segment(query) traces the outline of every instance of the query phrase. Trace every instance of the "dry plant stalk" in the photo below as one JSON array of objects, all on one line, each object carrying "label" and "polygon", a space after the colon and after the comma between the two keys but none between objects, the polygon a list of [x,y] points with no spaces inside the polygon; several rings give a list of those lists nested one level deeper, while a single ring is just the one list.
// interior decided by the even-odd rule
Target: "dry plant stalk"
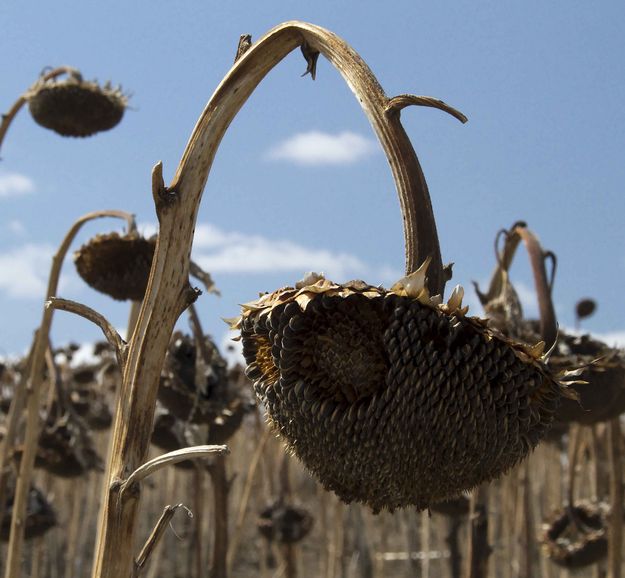
[{"label": "dry plant stalk", "polygon": [[137,577],[145,566],[153,552],[158,544],[175,513],[180,508],[185,508],[181,503],[174,506],[168,505],[165,507],[161,516],[157,522],[153,530],[140,552],[135,562],[135,570],[133,574],[133,578]]},{"label": "dry plant stalk", "polygon": [[608,424],[608,433],[610,460],[610,501],[611,511],[609,517],[608,558],[608,578],[621,578],[622,572],[623,513],[623,483],[622,432],[619,418],[614,418]]},{"label": "dry plant stalk", "polygon": [[270,70],[295,48],[302,47],[309,62],[309,71],[313,74],[316,57],[320,52],[337,68],[355,94],[369,119],[388,157],[398,190],[403,215],[408,272],[415,271],[426,255],[431,257],[428,286],[432,294],[442,294],[447,275],[442,266],[437,234],[426,184],[414,150],[400,122],[400,110],[407,105],[421,104],[450,109],[434,99],[411,96],[389,99],[365,63],[342,39],[322,28],[307,23],[287,22],[274,28],[242,54],[225,77],[208,103],[193,132],[171,184],[166,188],[162,176],[162,164],[158,163],[153,170],[152,189],[160,229],[148,286],[136,327],[129,344],[115,418],[93,570],[93,578],[118,578],[131,576],[139,498],[139,490],[120,493],[123,481],[144,462],[148,450],[160,373],[173,327],[180,314],[198,297],[189,284],[189,258],[195,224],[203,190],[218,146],[230,123],[252,92]]},{"label": "dry plant stalk", "polygon": [[[26,430],[17,483],[11,523],[11,530],[5,578],[17,578],[20,572],[21,554],[24,537],[24,522],[40,427],[40,417],[39,413],[45,364],[45,355],[49,342],[49,335],[53,317],[53,309],[44,307],[41,323],[35,335],[29,356],[28,375],[21,382],[12,402],[7,428],[0,455],[0,494],[4,491],[8,473],[7,460],[17,432],[17,427],[25,403],[27,412]],[[127,212],[111,210],[89,213],[78,219],[70,229],[53,257],[46,294],[46,299],[53,297],[57,291],[63,261],[72,242],[83,225],[92,220],[107,217],[125,219],[130,229],[135,227],[134,217]],[[4,502],[4,496],[0,495],[0,504]]]}]

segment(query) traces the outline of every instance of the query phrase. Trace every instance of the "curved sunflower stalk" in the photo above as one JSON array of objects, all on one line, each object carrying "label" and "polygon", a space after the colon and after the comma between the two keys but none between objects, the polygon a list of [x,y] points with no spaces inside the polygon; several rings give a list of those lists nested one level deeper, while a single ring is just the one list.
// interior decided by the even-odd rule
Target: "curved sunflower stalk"
[{"label": "curved sunflower stalk", "polygon": [[[93,576],[118,578],[132,575],[134,544],[139,497],[139,487],[120,493],[122,482],[146,460],[161,369],[175,322],[181,313],[197,298],[198,292],[189,285],[189,257],[200,200],[217,148],[231,121],[265,75],[292,50],[301,47],[306,58],[311,76],[315,76],[317,56],[321,53],[337,68],[355,94],[368,117],[388,157],[397,185],[404,218],[404,228],[407,250],[407,272],[412,273],[429,256],[432,262],[427,282],[431,295],[442,294],[449,273],[442,266],[437,235],[427,188],[417,157],[400,122],[400,110],[408,104],[422,104],[446,109],[439,101],[418,97],[388,98],[362,59],[341,39],[327,30],[307,23],[287,22],[276,27],[251,46],[246,41],[234,65],[217,89],[198,121],[171,184],[165,187],[160,163],[153,169],[152,188],[160,228],[148,286],[135,329],[126,349],[122,385],[113,430],[111,456],[107,471],[107,485],[102,507]],[[467,120],[457,112],[458,119]]]},{"label": "curved sunflower stalk", "polygon": [[[418,97],[385,98],[377,84],[367,79],[364,106],[388,158],[398,188],[406,238],[407,275],[387,291],[360,281],[338,284],[313,273],[294,286],[269,293],[243,306],[242,315],[230,325],[240,331],[248,374],[274,428],[320,482],[346,502],[361,501],[376,511],[411,506],[423,509],[501,475],[524,457],[545,434],[563,390],[544,363],[542,346],[535,348],[509,340],[489,330],[483,320],[467,317],[460,286],[443,303],[443,290],[450,273],[442,267],[429,195],[412,147],[400,126],[395,125],[397,112],[407,104],[429,104],[440,101]],[[320,48],[309,43],[302,47],[312,74],[315,67],[310,50]],[[385,102],[386,126],[379,123],[378,104]],[[390,139],[388,129],[397,130]]]}]

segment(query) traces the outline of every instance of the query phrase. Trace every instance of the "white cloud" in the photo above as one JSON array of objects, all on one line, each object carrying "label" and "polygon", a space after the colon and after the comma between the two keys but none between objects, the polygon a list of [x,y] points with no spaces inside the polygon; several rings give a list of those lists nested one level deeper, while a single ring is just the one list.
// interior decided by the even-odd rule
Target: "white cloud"
[{"label": "white cloud", "polygon": [[28,177],[24,175],[16,173],[3,173],[0,174],[0,198],[6,198],[24,195],[31,193],[35,190],[34,182]]},{"label": "white cloud", "polygon": [[233,341],[233,338],[239,336],[239,332],[228,330],[223,334],[218,347],[222,355],[226,360],[230,367],[237,365],[245,366],[245,360],[242,353],[242,345],[241,340]]},{"label": "white cloud", "polygon": [[267,154],[267,158],[271,160],[282,160],[291,161],[301,165],[344,164],[350,164],[360,160],[372,154],[377,148],[375,142],[356,133],[345,131],[335,134],[331,134],[318,131],[308,131],[310,132],[299,133],[273,147]]},{"label": "white cloud", "polygon": [[0,255],[0,289],[11,297],[22,298],[44,298],[46,289],[48,275],[54,248],[48,244],[28,244],[8,251]]},{"label": "white cloud", "polygon": [[15,235],[23,236],[26,232],[26,229],[22,222],[18,220],[11,220],[6,226],[9,231]]},{"label": "white cloud", "polygon": [[523,310],[524,318],[534,318],[538,317],[538,306],[536,293],[534,287],[528,285],[521,281],[514,281],[514,286],[520,301]]},{"label": "white cloud", "polygon": [[[10,249],[4,253],[0,253],[0,293],[4,293],[10,297],[21,299],[44,299],[53,255],[56,250],[51,244],[34,244],[30,243]],[[80,291],[85,285],[67,264],[61,277],[59,284],[59,294]],[[71,259],[67,258],[66,263]]]},{"label": "white cloud", "polygon": [[[625,330],[615,330],[617,331],[603,332],[599,332],[591,331],[590,333],[592,337],[603,342],[610,347],[621,348],[625,348]],[[569,330],[566,331],[575,334],[586,333],[585,331],[581,331]]]},{"label": "white cloud", "polygon": [[300,276],[307,271],[322,272],[330,278],[340,281],[367,273],[369,268],[359,258],[345,253],[335,252],[326,249],[308,248],[288,240],[276,240],[234,232],[226,232],[210,224],[201,224],[196,227],[193,258],[202,268],[211,273],[261,273],[285,271],[294,271]]}]

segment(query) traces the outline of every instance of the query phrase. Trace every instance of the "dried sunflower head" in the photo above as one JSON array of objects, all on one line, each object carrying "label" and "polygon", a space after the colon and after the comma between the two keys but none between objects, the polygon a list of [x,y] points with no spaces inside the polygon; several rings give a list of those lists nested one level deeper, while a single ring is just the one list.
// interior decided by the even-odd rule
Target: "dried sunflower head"
[{"label": "dried sunflower head", "polygon": [[49,415],[40,435],[35,464],[53,474],[65,478],[78,477],[91,470],[103,471],[103,462],[95,450],[92,438],[84,422],[76,414],[68,413],[56,419]]},{"label": "dried sunflower head", "polygon": [[112,424],[111,401],[109,393],[99,387],[97,383],[97,374],[98,366],[92,365],[84,365],[71,370],[67,386],[68,399],[73,409],[85,422],[92,430],[106,430]]},{"label": "dried sunflower head", "polygon": [[[198,426],[180,420],[158,403],[155,415],[151,443],[159,448],[169,452],[184,448],[195,444],[194,440],[200,436]],[[193,470],[201,462],[190,460],[175,463],[174,467],[185,470]]]},{"label": "dried sunflower head", "polygon": [[431,511],[440,514],[451,517],[460,517],[468,515],[470,511],[470,500],[464,495],[442,502],[438,502],[431,505]]},{"label": "dried sunflower head", "polygon": [[260,511],[257,524],[260,533],[269,541],[273,541],[282,544],[293,544],[302,540],[310,531],[313,525],[314,518],[306,509],[289,504],[285,504],[281,499]]},{"label": "dried sunflower head", "polygon": [[574,422],[588,425],[613,419],[625,412],[625,358],[621,351],[609,347],[604,343],[594,339],[588,335],[576,336],[562,332],[557,346],[550,360],[550,365],[556,369],[574,366],[580,367],[579,380],[571,384],[571,388],[577,393],[579,399],[564,399],[555,417],[557,422],[567,423]]},{"label": "dried sunflower head", "polygon": [[52,130],[63,136],[86,137],[115,127],[122,119],[128,100],[119,87],[115,88],[108,83],[101,87],[96,83],[84,81],[79,73],[74,73],[64,80],[41,80],[32,87],[27,96],[29,109],[33,118],[39,125]]},{"label": "dried sunflower head", "polygon": [[570,568],[579,568],[589,566],[607,557],[608,545],[606,516],[608,509],[607,504],[593,504],[582,502],[574,506],[561,509],[554,513],[550,522],[545,524],[539,540],[546,556],[558,565]]},{"label": "dried sunflower head", "polygon": [[542,346],[529,347],[493,333],[481,319],[467,317],[461,303],[462,291],[458,287],[445,305],[430,297],[425,287],[426,265],[388,290],[359,281],[338,285],[322,277],[268,294],[243,307],[242,316],[232,326],[240,329],[248,374],[273,426],[282,434],[289,446],[327,489],[336,492],[343,501],[361,501],[376,510],[412,506],[425,510],[430,504],[459,496],[461,492],[502,474],[528,454],[544,435],[557,408],[563,388],[541,361]]},{"label": "dried sunflower head", "polygon": [[106,294],[118,300],[128,300],[141,301],[144,296],[147,286],[156,243],[155,239],[147,239],[136,233],[122,235],[114,232],[109,234],[97,235],[75,252],[74,259],[77,271],[86,283],[96,290]]},{"label": "dried sunflower head", "polygon": [[211,338],[205,335],[204,346],[208,356],[208,364],[198,354],[196,344],[193,338],[176,331],[172,337],[162,373],[158,394],[159,401],[178,419],[196,424],[207,424],[209,428],[208,444],[223,444],[238,430],[244,417],[254,407],[239,385],[229,381],[226,362]]},{"label": "dried sunflower head", "polygon": [[[26,539],[30,539],[44,535],[48,530],[52,528],[57,524],[57,520],[55,512],[49,502],[41,491],[35,487],[31,487],[28,498],[26,509],[26,518],[24,524],[24,535]],[[0,522],[0,541],[8,541],[10,537],[10,533],[13,503],[14,501],[14,487],[11,487],[9,495],[7,499],[6,510],[3,518]]]}]

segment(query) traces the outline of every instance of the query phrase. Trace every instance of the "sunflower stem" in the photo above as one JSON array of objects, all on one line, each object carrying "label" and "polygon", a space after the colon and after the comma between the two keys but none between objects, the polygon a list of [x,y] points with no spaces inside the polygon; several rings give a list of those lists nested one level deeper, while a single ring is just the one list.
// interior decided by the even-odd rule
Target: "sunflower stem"
[{"label": "sunflower stem", "polygon": [[609,578],[621,578],[623,527],[623,483],[622,434],[619,417],[611,420],[608,424],[608,432],[610,459],[610,495],[611,509],[609,518],[610,522],[608,545],[608,562]]},{"label": "sunflower stem", "polygon": [[96,311],[85,305],[74,301],[56,297],[51,297],[45,304],[46,308],[50,308],[70,312],[85,318],[99,326],[108,342],[114,349],[121,372],[125,364],[125,359],[127,351],[127,345],[109,321],[102,315]]},{"label": "sunflower stem", "polygon": [[553,260],[555,271],[555,257],[552,252],[544,252],[536,236],[525,226],[516,226],[515,231],[523,241],[529,256],[534,278],[537,297],[540,315],[540,328],[541,336],[545,343],[548,351],[557,339],[557,323],[551,295],[553,280],[553,274],[550,282],[547,279],[545,260],[548,254]]}]

